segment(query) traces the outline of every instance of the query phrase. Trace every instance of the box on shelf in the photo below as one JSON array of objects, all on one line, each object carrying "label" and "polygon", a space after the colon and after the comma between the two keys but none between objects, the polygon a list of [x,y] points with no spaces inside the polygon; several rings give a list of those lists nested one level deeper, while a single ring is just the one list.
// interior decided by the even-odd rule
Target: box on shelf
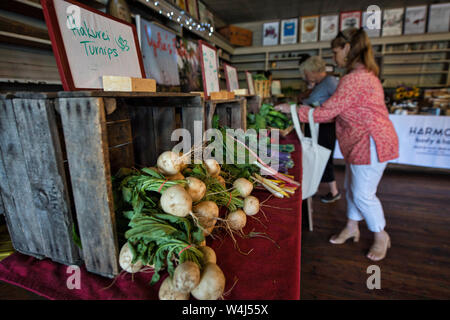
[{"label": "box on shelf", "polygon": [[269,98],[271,95],[271,81],[269,80],[254,80],[254,85],[256,94],[263,98]]},{"label": "box on shelf", "polygon": [[103,90],[106,91],[112,91],[135,92],[156,92],[156,80],[152,79],[135,78],[122,76],[102,76]]},{"label": "box on shelf", "polygon": [[230,43],[230,44],[238,46],[251,46],[252,44],[252,31],[246,29],[231,25],[228,25],[228,26],[218,29],[218,32],[226,38]]},{"label": "box on shelf", "polygon": [[248,95],[248,89],[237,89],[233,90],[234,94],[237,95]]},{"label": "box on shelf", "polygon": [[228,100],[233,99],[235,98],[235,94],[234,92],[226,91],[220,91],[218,92],[211,92],[211,100]]}]

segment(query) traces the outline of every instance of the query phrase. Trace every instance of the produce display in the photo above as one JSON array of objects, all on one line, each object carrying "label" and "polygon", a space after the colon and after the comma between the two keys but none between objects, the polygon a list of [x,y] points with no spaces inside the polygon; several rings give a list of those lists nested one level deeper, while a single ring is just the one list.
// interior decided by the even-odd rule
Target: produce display
[{"label": "produce display", "polygon": [[293,125],[292,119],[291,119],[285,114],[281,112],[275,110],[273,106],[269,104],[262,104],[262,105],[258,113],[248,113],[247,116],[248,129],[253,129],[258,130],[262,129],[277,128],[283,130],[287,129]]},{"label": "produce display", "polygon": [[[226,279],[220,267],[220,258],[211,247],[206,246],[206,237],[212,236],[216,230],[225,231],[233,240],[236,246],[235,234],[244,237],[243,230],[247,223],[247,218],[258,214],[261,205],[259,199],[251,194],[257,185],[261,185],[280,198],[289,196],[294,193],[299,184],[290,177],[273,170],[258,157],[251,148],[245,147],[246,155],[253,154],[256,160],[252,163],[220,165],[215,159],[206,159],[202,163],[188,164],[192,151],[184,156],[167,150],[158,157],[156,166],[139,169],[131,168],[123,168],[113,178],[113,187],[115,211],[119,215],[118,222],[125,220],[126,224],[122,226],[123,236],[119,258],[119,263],[124,272],[133,273],[152,269],[153,275],[149,285],[157,284],[161,279],[161,272],[166,270],[169,275],[161,284],[158,297],[163,300],[170,299],[183,300],[193,298],[200,300],[213,300],[221,298],[225,289]],[[259,173],[261,168],[269,172],[274,179],[263,178]],[[241,142],[230,136],[222,129],[223,137],[235,139],[235,146]]]}]

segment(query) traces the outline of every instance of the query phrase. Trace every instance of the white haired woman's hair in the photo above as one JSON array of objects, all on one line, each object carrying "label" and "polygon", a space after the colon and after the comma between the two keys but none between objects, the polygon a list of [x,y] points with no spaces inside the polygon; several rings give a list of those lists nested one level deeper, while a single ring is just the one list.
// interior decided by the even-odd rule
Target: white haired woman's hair
[{"label": "white haired woman's hair", "polygon": [[304,71],[312,72],[326,72],[326,62],[319,56],[313,56],[311,57],[310,57],[301,64],[299,68],[301,74],[305,77]]}]

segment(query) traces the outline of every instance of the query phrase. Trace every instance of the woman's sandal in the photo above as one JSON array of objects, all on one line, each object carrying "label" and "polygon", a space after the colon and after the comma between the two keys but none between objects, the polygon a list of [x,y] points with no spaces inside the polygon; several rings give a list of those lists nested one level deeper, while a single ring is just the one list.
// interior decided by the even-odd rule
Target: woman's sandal
[{"label": "woman's sandal", "polygon": [[[370,249],[366,257],[371,260],[374,261],[379,261],[385,258],[387,251],[391,246],[391,243],[389,235],[386,232],[387,240],[382,243],[379,242],[381,241],[375,241],[371,248]],[[370,255],[374,255],[374,258],[369,257]]]},{"label": "woman's sandal", "polygon": [[353,242],[358,242],[360,237],[360,234],[359,229],[355,229],[354,231],[350,231],[348,228],[344,228],[339,235],[336,235],[330,238],[332,239],[328,240],[333,244],[341,244],[345,243],[348,239],[353,238]]}]

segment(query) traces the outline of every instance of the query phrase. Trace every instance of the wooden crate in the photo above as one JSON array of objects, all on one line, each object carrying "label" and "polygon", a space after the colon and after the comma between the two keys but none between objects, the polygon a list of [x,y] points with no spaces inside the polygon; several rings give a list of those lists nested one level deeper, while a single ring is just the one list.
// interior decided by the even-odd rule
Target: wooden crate
[{"label": "wooden crate", "polygon": [[59,118],[55,110],[54,100],[45,95],[33,94],[28,98],[24,98],[19,95],[12,94],[0,96],[0,192],[5,212],[5,218],[14,248],[19,252],[39,258],[49,257],[53,260],[67,265],[80,264],[81,260],[79,249],[72,240],[73,216],[73,203],[70,196],[69,178],[64,163],[64,151],[61,130],[59,124]]},{"label": "wooden crate", "polygon": [[[114,210],[111,177],[122,167],[137,167],[154,165],[160,153],[169,149],[178,142],[171,142],[171,135],[177,124],[190,131],[192,143],[195,129],[202,136],[205,125],[205,107],[199,95],[171,93],[144,93],[84,91],[49,94],[24,93],[21,99],[2,99],[0,107],[0,149],[3,160],[0,164],[0,189],[5,208],[8,227],[15,248],[20,252],[40,258],[47,257],[64,264],[77,264],[84,263],[88,271],[111,278],[119,274],[118,256],[120,247],[117,231],[117,219]],[[72,240],[72,226],[76,220],[82,245],[81,253]],[[194,121],[200,121],[200,128],[194,127]],[[77,217],[71,220],[72,214]]]},{"label": "wooden crate", "polygon": [[271,84],[270,80],[255,80],[254,83],[256,95],[258,95],[263,98],[270,98],[271,94]]},{"label": "wooden crate", "polygon": [[206,101],[206,112],[207,116],[206,121],[206,129],[212,128],[212,123],[214,115],[217,114],[219,117],[219,126],[226,126],[235,129],[241,129],[246,130],[247,103],[246,99],[241,97],[236,99],[218,101],[220,100],[210,101],[212,100]]},{"label": "wooden crate", "polygon": [[238,46],[252,46],[252,35],[253,37],[252,31],[246,29],[231,25],[228,25],[228,26],[218,29],[218,32],[224,36],[230,43],[230,44]]},{"label": "wooden crate", "polygon": [[118,241],[111,183],[111,176],[121,167],[138,167],[155,165],[159,154],[172,148],[177,142],[171,142],[171,135],[176,126],[176,108],[182,111],[179,118],[183,127],[190,131],[194,140],[194,121],[200,121],[202,130],[204,126],[204,108],[200,96],[191,94],[167,93],[70,92],[63,92],[59,94],[58,104],[63,127],[80,236],[82,243],[84,260],[87,270],[108,277],[113,277],[119,273],[118,256],[120,250]]}]

